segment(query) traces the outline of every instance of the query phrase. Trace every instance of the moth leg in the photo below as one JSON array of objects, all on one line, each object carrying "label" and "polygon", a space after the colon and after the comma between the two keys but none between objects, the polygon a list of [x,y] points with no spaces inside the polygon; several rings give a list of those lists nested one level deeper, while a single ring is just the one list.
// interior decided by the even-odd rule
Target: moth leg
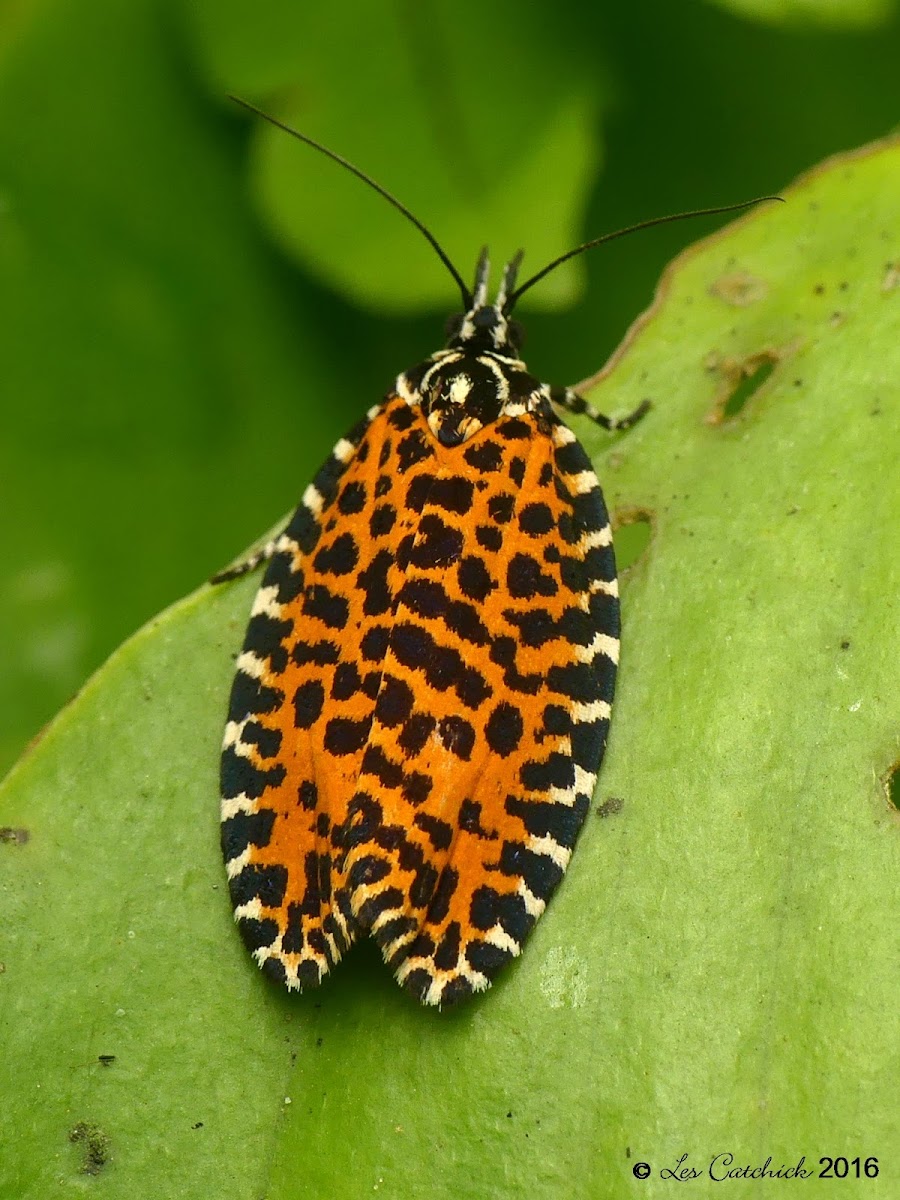
[{"label": "moth leg", "polygon": [[261,563],[270,561],[279,550],[281,543],[281,533],[247,557],[215,573],[210,579],[210,583],[215,585],[241,577],[257,568]]},{"label": "moth leg", "polygon": [[550,393],[550,400],[560,408],[568,412],[586,416],[594,422],[610,432],[628,429],[638,422],[651,407],[651,400],[644,399],[633,411],[620,418],[611,418],[601,413],[575,391],[570,388],[553,388]]}]

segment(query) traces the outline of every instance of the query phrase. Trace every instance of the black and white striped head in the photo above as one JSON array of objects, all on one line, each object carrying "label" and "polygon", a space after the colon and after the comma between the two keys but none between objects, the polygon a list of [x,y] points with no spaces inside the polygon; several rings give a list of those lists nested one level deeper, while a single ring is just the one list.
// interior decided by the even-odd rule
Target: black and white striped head
[{"label": "black and white striped head", "polygon": [[461,349],[476,353],[487,351],[517,360],[522,341],[523,332],[520,324],[508,316],[508,310],[523,252],[519,251],[505,267],[496,299],[493,304],[487,302],[487,292],[490,263],[486,247],[479,257],[471,303],[465,313],[456,315],[449,320],[447,329],[448,349]]},{"label": "black and white striped head", "polygon": [[510,405],[521,406],[524,391],[529,392],[534,385],[518,355],[522,340],[521,326],[508,315],[516,275],[522,256],[520,251],[506,266],[496,298],[492,304],[487,299],[489,260],[485,249],[479,259],[471,300],[465,313],[453,317],[448,323],[448,347],[432,357],[417,385],[418,401],[435,438],[445,446],[458,445],[498,418]]},{"label": "black and white striped head", "polygon": [[472,293],[432,233],[405,205],[364,172],[337,153],[243,100],[233,97],[238,103],[337,163],[369,186],[400,212],[423,234],[459,287],[466,311],[452,320],[448,328],[449,345],[425,363],[397,378],[397,390],[411,405],[420,404],[434,437],[445,446],[459,445],[502,414],[523,413],[544,399],[549,403],[549,390],[529,376],[518,357],[522,339],[521,327],[509,316],[520,296],[567,260],[605,242],[655,225],[688,217],[730,212],[776,197],[765,197],[741,203],[654,218],[593,239],[557,257],[516,288],[516,275],[523,254],[519,252],[506,266],[495,303],[487,304],[488,255],[482,250]]}]

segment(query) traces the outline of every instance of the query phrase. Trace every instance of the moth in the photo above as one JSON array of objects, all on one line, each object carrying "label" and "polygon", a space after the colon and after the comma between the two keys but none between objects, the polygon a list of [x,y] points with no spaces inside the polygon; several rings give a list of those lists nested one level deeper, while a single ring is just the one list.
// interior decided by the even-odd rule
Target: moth
[{"label": "moth", "polygon": [[532,375],[520,357],[521,331],[511,314],[521,295],[567,258],[617,234],[587,242],[517,286],[521,252],[505,267],[494,300],[489,299],[489,259],[482,251],[470,290],[431,234],[403,205],[352,164],[297,131],[273,122],[354,172],[402,212],[428,239],[460,287],[463,313],[450,322],[447,345],[397,377],[393,387],[333,449],[283,531],[255,555],[216,577],[228,580],[267,562],[237,662],[221,758],[221,840],[235,916],[246,946],[264,972],[293,991],[318,986],[356,939],[371,935],[400,984],[424,1005],[446,1006],[485,989],[522,947],[566,870],[589,806],[607,739],[619,652],[620,612],[610,521],[594,467],[559,413],[584,414],[607,430],[626,430],[647,412],[648,401],[617,421],[600,414],[570,388],[553,388]]}]

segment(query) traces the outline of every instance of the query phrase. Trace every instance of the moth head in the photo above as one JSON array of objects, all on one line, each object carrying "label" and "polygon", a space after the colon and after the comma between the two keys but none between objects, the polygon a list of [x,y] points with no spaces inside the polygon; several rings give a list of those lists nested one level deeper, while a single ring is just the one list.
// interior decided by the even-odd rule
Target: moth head
[{"label": "moth head", "polygon": [[450,355],[431,369],[423,382],[421,404],[428,426],[438,442],[445,446],[456,446],[468,440],[486,426],[497,420],[509,395],[509,386],[503,367],[486,355],[462,353]]},{"label": "moth head", "polygon": [[486,247],[481,253],[476,271],[475,284],[467,311],[450,318],[447,325],[448,348],[487,352],[517,358],[523,341],[522,326],[508,315],[508,309],[523,251],[518,252],[505,268],[496,299],[493,303],[487,303],[487,288],[490,265]]}]

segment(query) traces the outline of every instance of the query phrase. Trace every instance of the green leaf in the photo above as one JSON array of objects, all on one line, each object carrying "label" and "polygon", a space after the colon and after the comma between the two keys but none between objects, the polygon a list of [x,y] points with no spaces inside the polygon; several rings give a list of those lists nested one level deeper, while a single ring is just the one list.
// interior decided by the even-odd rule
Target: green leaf
[{"label": "green leaf", "polygon": [[864,30],[886,25],[897,10],[894,0],[710,0],[716,5],[737,15],[766,24],[791,28],[812,28]]},{"label": "green leaf", "polygon": [[[894,1014],[899,946],[894,907],[900,829],[883,782],[897,756],[899,452],[900,144],[895,140],[831,161],[786,191],[787,204],[763,207],[685,254],[666,273],[656,301],[591,395],[609,413],[652,398],[652,413],[613,445],[585,422],[577,423],[620,519],[646,514],[653,534],[625,578],[623,656],[612,737],[597,800],[566,880],[521,958],[489,994],[445,1014],[418,1008],[398,989],[369,945],[354,951],[319,992],[289,999],[256,973],[233,928],[217,845],[217,753],[229,680],[256,580],[201,590],[153,621],[114,655],[9,777],[0,796],[0,824],[21,832],[0,841],[3,1047],[0,1065],[0,1195],[46,1200],[82,1193],[87,1143],[103,1148],[96,1183],[109,1197],[266,1198],[376,1194],[414,1198],[664,1196],[672,1186],[658,1174],[685,1153],[699,1171],[726,1152],[740,1165],[817,1164],[822,1154],[880,1158],[881,1175],[841,1183],[841,1196],[891,1197],[899,1145],[892,1098],[900,1064]],[[738,381],[765,361],[775,366],[734,416],[716,421]],[[778,1195],[809,1194],[809,1186],[779,1180]],[[650,1180],[633,1179],[636,1162],[652,1164]]]},{"label": "green leaf", "polygon": [[[573,245],[600,157],[596,122],[608,84],[596,45],[582,63],[563,27],[540,9],[509,0],[440,2],[424,7],[408,3],[356,4],[352,11],[321,5],[292,10],[274,7],[263,26],[247,5],[207,0],[186,10],[195,45],[218,92],[237,91],[349,159],[394,193],[431,229],[465,279],[471,280],[473,248],[487,241],[498,257],[509,258],[523,244],[534,270]],[[393,210],[350,175],[275,129],[259,124],[252,178],[260,210],[282,247],[331,286],[378,313],[420,311],[459,303],[459,292],[423,239]],[[537,305],[557,307],[577,294],[582,267],[575,264],[556,273],[533,297]]]},{"label": "green leaf", "polygon": [[[323,444],[354,417],[355,370],[318,346],[317,318],[330,316],[328,303],[310,304],[265,245],[244,192],[245,146],[221,112],[197,102],[173,67],[173,52],[161,30],[155,0],[46,3],[17,7],[16,36],[0,57],[0,403],[0,510],[3,514],[0,585],[0,769],[6,770],[24,743],[136,624],[215,568],[268,517],[291,503],[298,476],[311,475]],[[272,457],[273,429],[284,455],[281,467],[262,469]],[[336,397],[329,407],[315,402],[322,393]]]}]

